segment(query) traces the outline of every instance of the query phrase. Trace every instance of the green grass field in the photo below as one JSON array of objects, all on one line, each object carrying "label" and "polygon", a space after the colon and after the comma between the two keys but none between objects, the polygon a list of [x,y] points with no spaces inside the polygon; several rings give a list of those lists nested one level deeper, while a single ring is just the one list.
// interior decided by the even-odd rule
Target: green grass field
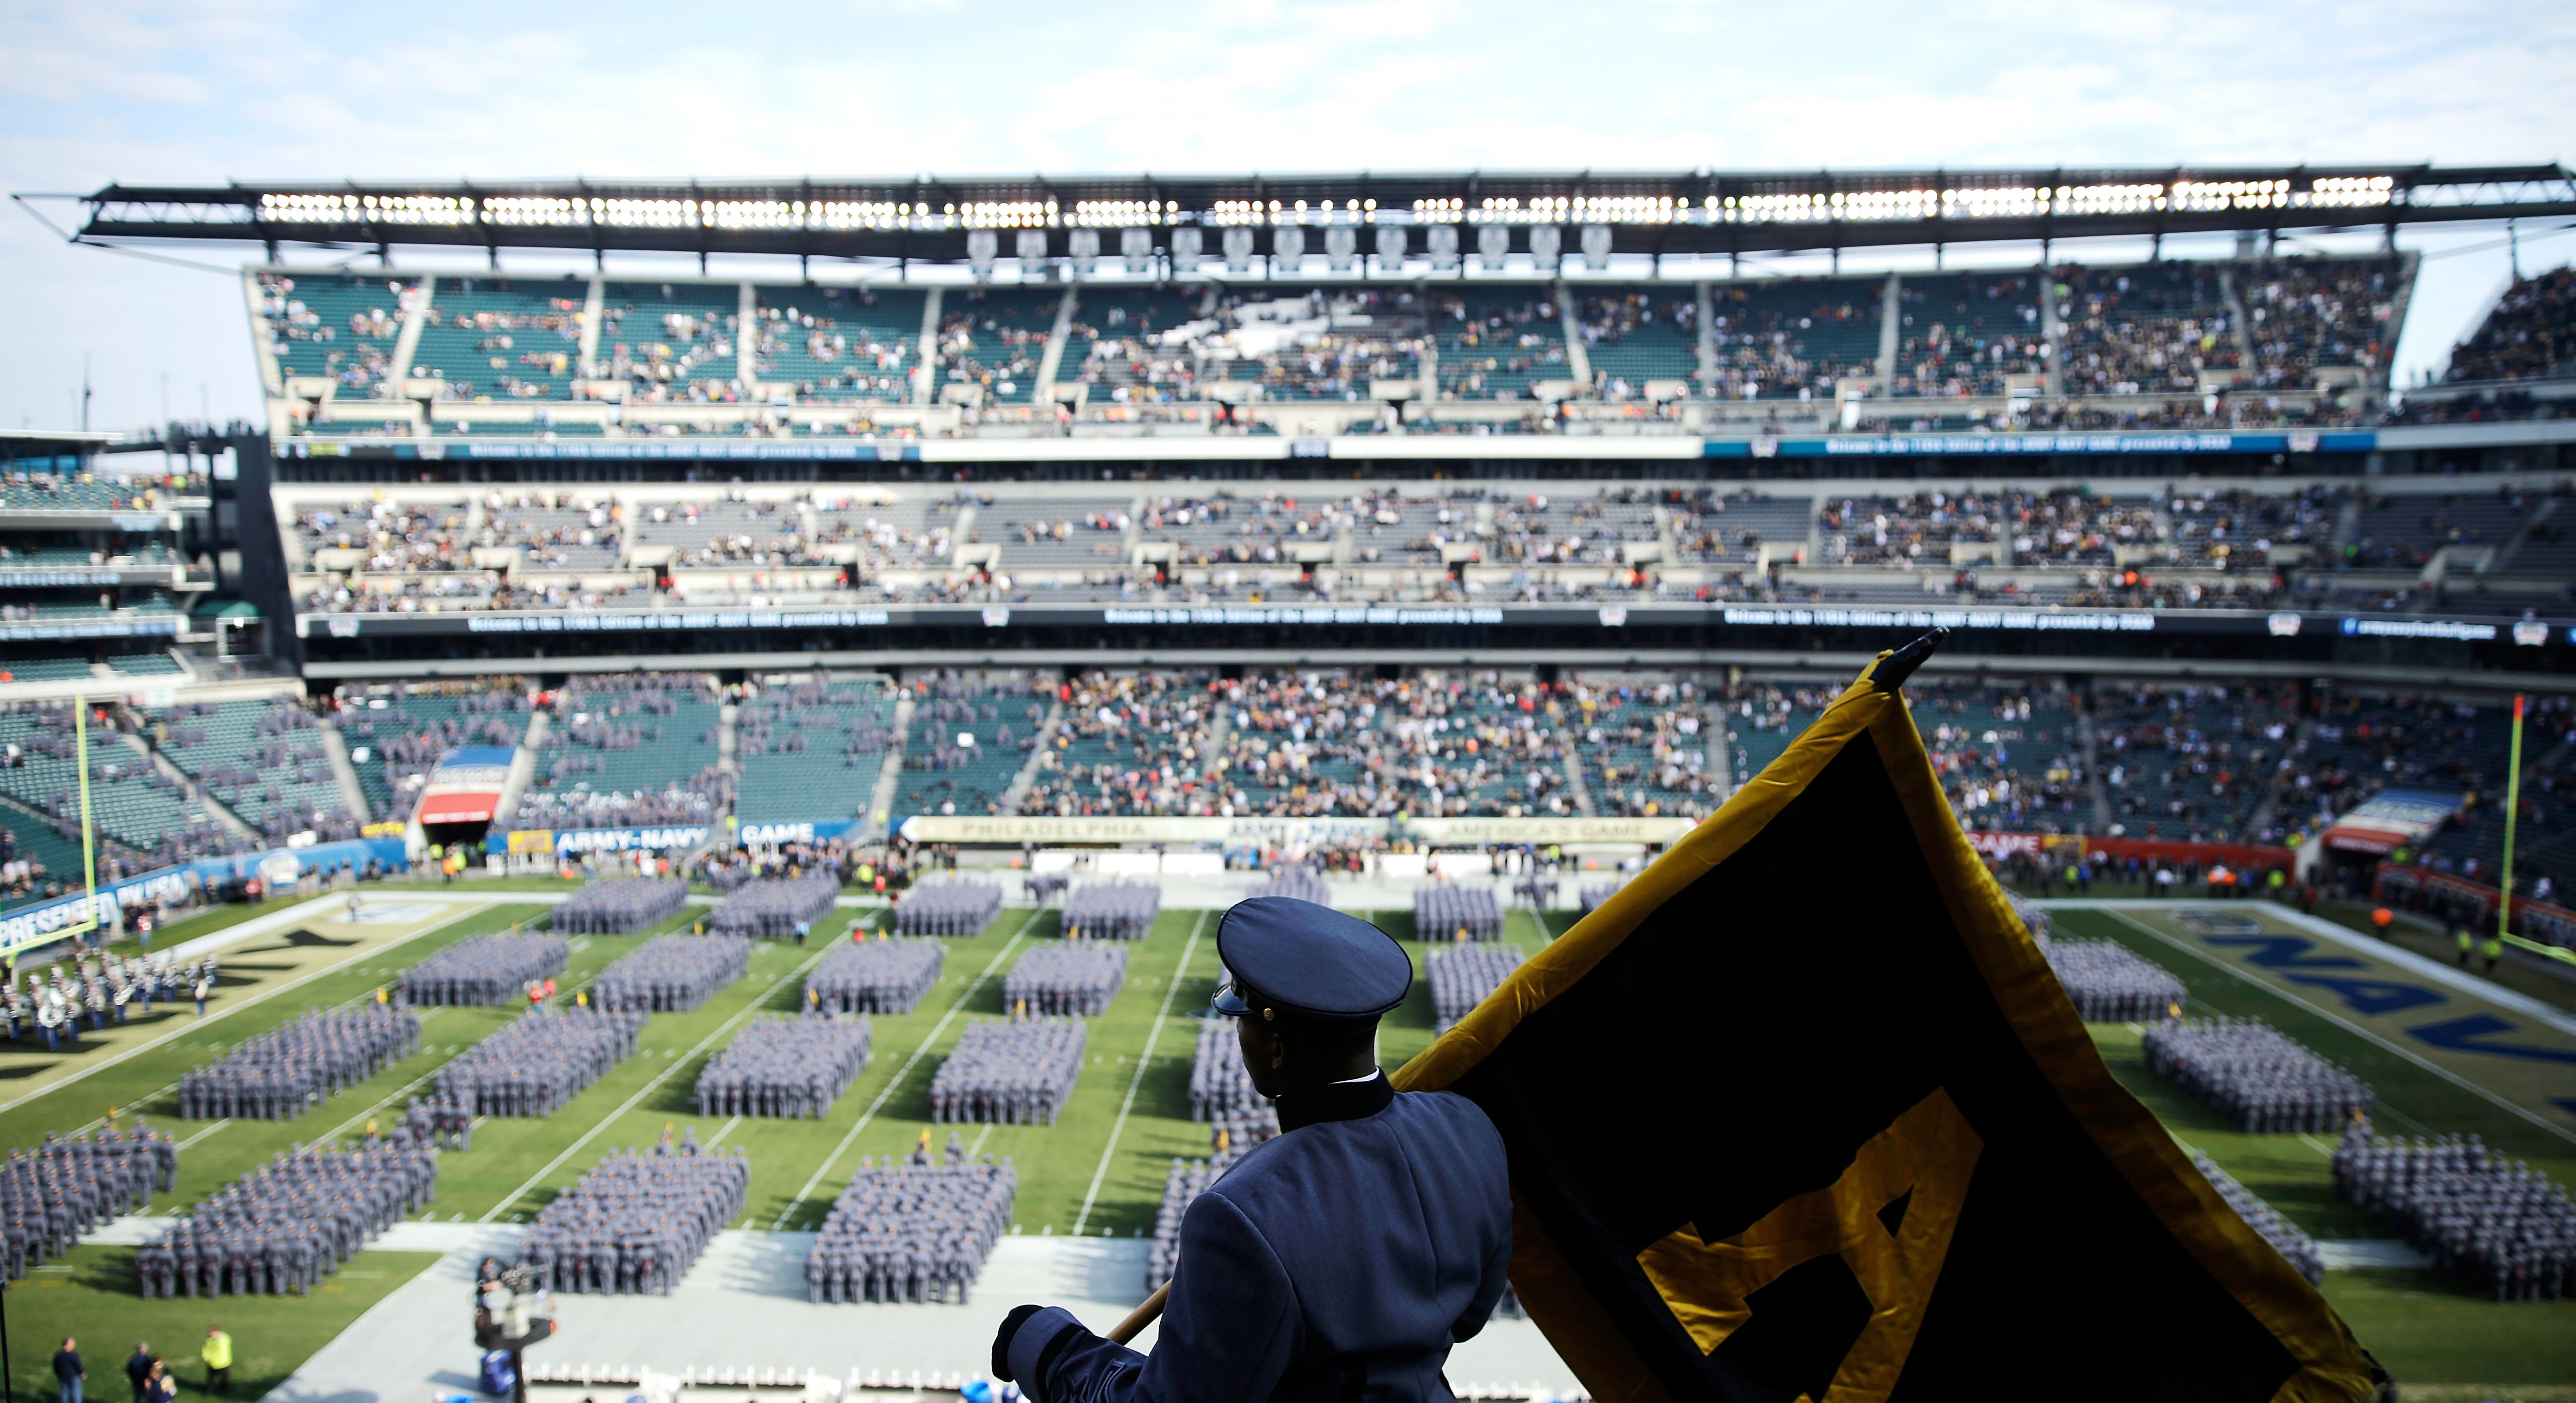
[{"label": "green grass field", "polygon": [[[473,1151],[443,1158],[434,1218],[466,1222],[523,1222],[612,1148],[650,1145],[668,1127],[695,1127],[701,1142],[745,1149],[754,1170],[744,1227],[814,1228],[861,1158],[904,1154],[927,1128],[941,1145],[950,1129],[927,1124],[929,1079],[972,1019],[1004,1016],[1000,979],[1029,944],[1054,936],[1054,913],[1010,910],[979,937],[949,941],[942,981],[914,1013],[875,1019],[872,1064],[825,1121],[699,1119],[690,1094],[698,1071],[750,1017],[795,1009],[803,973],[850,924],[874,921],[875,907],[837,912],[810,946],[757,945],[749,974],[700,1011],[652,1018],[636,1055],[547,1121],[488,1120],[475,1131]],[[1132,953],[1127,987],[1089,1030],[1089,1064],[1055,1127],[958,1127],[975,1152],[1012,1156],[1020,1172],[1018,1224],[1024,1234],[1140,1235],[1150,1231],[1171,1159],[1209,1153],[1206,1128],[1187,1119],[1187,1083],[1198,1023],[1217,981],[1213,912],[1167,911]],[[444,944],[543,916],[543,905],[510,896],[561,885],[525,881],[483,886],[500,903],[387,949],[355,956],[293,990],[0,1113],[0,1143],[20,1146],[97,1119],[110,1106],[142,1110],[186,1141],[178,1191],[155,1201],[156,1214],[180,1209],[290,1144],[356,1134],[371,1116],[389,1117],[446,1061],[512,1016],[504,1009],[430,1010],[419,1053],[295,1122],[177,1123],[168,1090],[186,1068],[310,1008],[357,1000]],[[244,1350],[235,1396],[254,1397],[431,1258],[370,1251],[313,1299],[144,1303],[131,1294],[129,1248],[89,1247],[11,1290],[9,1334],[14,1385],[50,1397],[44,1357],[64,1332],[83,1335],[97,1386],[138,1336],[188,1351],[207,1323],[225,1323]],[[2488,1387],[2476,1397],[2520,1397],[2510,1385],[2576,1385],[2576,1302],[2501,1305],[2464,1295],[2430,1272],[2335,1271],[2326,1289],[2365,1343],[2406,1383]],[[2189,961],[2103,912],[2062,912],[2065,934],[2123,939],[2187,981],[2196,1012],[2258,1013],[2374,1081],[2392,1129],[2476,1130],[2566,1180],[2576,1177],[2567,1148],[2295,1005],[2256,980]],[[2322,1140],[2237,1134],[2142,1071],[2135,1029],[2102,1025],[2096,1037],[2114,1071],[2173,1129],[2313,1233],[2330,1239],[2386,1235],[2333,1198]],[[1421,985],[1383,1027],[1380,1060],[1395,1067],[1432,1040],[1428,985]],[[645,937],[576,938],[567,987],[577,987]],[[1554,933],[1527,912],[1513,912],[1509,937],[1532,951]],[[1407,911],[1369,913],[1422,959]],[[258,958],[226,959],[240,993],[258,987]],[[162,936],[163,944],[218,927],[204,918]],[[0,1053],[0,1088],[11,1064],[42,1054]]]}]

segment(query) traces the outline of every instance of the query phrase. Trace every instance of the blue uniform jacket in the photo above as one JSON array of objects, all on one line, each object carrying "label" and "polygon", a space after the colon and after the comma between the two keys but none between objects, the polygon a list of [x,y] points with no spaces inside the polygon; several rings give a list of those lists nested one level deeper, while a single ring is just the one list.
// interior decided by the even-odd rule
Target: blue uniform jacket
[{"label": "blue uniform jacket", "polygon": [[1252,1150],[1185,1211],[1176,1273],[1156,1346],[1148,1356],[1095,1336],[1059,1307],[1025,1320],[1007,1347],[1012,1374],[1039,1403],[1243,1403],[1261,1399],[1446,1400],[1452,1397],[1441,1373],[1449,1348],[1481,1330],[1504,1290],[1511,1247],[1511,1213],[1504,1145],[1482,1110],[1449,1093],[1394,1093],[1382,1075],[1367,1083],[1331,1086],[1280,1098],[1281,1136]]}]

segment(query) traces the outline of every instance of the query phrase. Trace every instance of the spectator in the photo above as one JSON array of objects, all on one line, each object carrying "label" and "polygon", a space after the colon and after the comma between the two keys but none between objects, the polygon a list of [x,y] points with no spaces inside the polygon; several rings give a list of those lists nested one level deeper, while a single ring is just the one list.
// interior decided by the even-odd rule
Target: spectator
[{"label": "spectator", "polygon": [[84,1363],[76,1348],[76,1339],[67,1336],[52,1360],[52,1370],[58,1382],[58,1392],[61,1403],[83,1403],[83,1393],[86,1375]]},{"label": "spectator", "polygon": [[201,1347],[201,1357],[207,1369],[207,1388],[218,1396],[228,1396],[231,1368],[234,1361],[234,1343],[231,1337],[219,1327],[209,1327],[205,1344]]}]

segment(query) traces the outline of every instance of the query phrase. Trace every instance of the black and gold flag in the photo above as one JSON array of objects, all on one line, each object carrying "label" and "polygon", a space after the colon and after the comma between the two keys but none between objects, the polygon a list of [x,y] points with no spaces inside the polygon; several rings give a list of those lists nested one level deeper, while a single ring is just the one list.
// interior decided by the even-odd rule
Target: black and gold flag
[{"label": "black and gold flag", "polygon": [[2146,1110],[2109,1076],[2076,1012],[1953,817],[1900,694],[1871,675],[1911,665],[1881,658],[1773,763],[1652,867],[1538,956],[1395,1078],[1405,1090],[1454,1089],[1485,1108],[1508,1145],[1517,1214],[1513,1282],[1528,1311],[1597,1399],[1858,1400],[2359,1400],[2373,1394],[2379,1371],[2321,1295],[2228,1208]]}]

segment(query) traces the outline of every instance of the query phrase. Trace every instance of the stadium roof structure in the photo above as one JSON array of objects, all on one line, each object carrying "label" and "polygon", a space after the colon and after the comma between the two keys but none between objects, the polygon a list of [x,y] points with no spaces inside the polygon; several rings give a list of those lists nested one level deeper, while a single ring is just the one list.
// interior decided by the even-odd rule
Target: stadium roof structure
[{"label": "stadium roof structure", "polygon": [[[825,179],[239,182],[217,186],[110,185],[85,197],[81,242],[218,241],[379,250],[410,246],[667,252],[967,262],[1020,253],[1021,238],[1004,233],[1091,230],[1118,253],[1170,249],[1174,230],[1250,231],[1264,254],[1285,230],[1363,226],[1423,233],[1355,240],[1362,255],[1435,250],[1463,226],[1575,227],[1586,256],[1752,253],[2090,238],[2397,228],[2401,224],[2484,222],[2576,216],[2576,175],[2556,164],[2451,167],[2386,165],[1836,171],[1492,171],[1270,175],[936,176]],[[1059,235],[1045,245],[1049,257],[1078,251],[1075,241]]]}]

